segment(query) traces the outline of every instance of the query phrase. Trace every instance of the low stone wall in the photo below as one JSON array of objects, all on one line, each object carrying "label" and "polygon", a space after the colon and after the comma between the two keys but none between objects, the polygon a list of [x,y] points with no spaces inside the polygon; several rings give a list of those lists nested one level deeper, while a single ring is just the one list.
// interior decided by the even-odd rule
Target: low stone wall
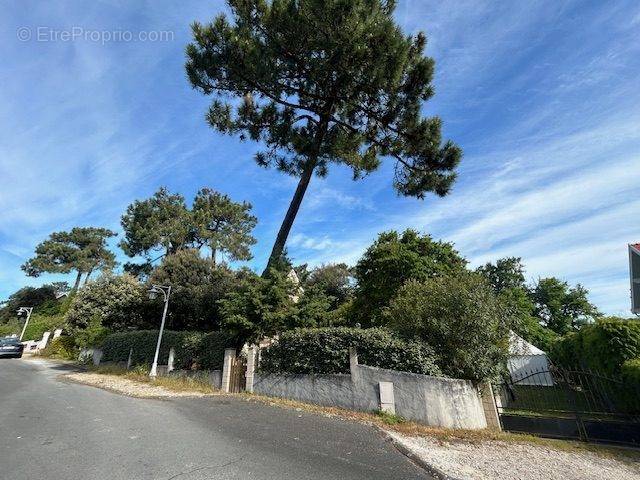
[{"label": "low stone wall", "polygon": [[380,409],[380,399],[379,382],[389,382],[393,384],[396,414],[410,420],[433,426],[462,429],[481,429],[487,427],[482,401],[477,388],[470,381],[429,376],[359,365],[352,366],[352,373],[340,375],[309,375],[255,374],[254,392],[265,395],[291,399],[326,406],[334,406],[363,411],[374,411]]}]

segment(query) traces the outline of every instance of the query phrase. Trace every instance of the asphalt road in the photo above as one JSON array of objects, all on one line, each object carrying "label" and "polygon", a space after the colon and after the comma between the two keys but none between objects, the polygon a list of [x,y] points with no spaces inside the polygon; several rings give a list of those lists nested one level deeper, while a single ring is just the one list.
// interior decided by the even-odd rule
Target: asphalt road
[{"label": "asphalt road", "polygon": [[39,361],[0,359],[0,479],[17,480],[40,478],[50,480],[120,480],[155,479],[163,480],[232,479],[368,479],[422,479],[431,478],[397,451],[371,427],[294,410],[275,407],[228,397],[186,398],[163,400],[130,398],[96,388],[58,380],[66,367]]}]

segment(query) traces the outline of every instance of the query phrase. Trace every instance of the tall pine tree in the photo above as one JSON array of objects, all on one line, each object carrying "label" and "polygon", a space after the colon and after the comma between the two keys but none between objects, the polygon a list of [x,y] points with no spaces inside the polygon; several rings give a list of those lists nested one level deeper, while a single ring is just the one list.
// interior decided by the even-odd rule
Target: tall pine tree
[{"label": "tall pine tree", "polygon": [[456,177],[455,169],[461,157],[461,150],[450,141],[442,142],[440,118],[421,116],[421,107],[433,94],[434,60],[423,55],[426,42],[424,34],[406,36],[393,19],[395,0],[228,0],[231,19],[222,14],[209,24],[193,23],[193,42],[188,45],[186,70],[192,86],[206,95],[216,95],[207,115],[207,121],[215,130],[260,142],[266,147],[255,156],[260,166],[271,166],[300,179],[270,254],[269,265],[280,257],[313,173],[325,177],[331,163],[348,165],[357,179],[378,168],[384,156],[395,160],[394,187],[400,194],[422,198],[430,191],[442,197],[448,193]]}]

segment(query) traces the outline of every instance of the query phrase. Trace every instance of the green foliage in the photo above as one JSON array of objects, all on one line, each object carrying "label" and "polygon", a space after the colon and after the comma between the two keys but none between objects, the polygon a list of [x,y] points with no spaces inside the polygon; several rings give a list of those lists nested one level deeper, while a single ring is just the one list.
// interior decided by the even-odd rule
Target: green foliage
[{"label": "green foliage", "polygon": [[626,319],[614,317],[609,317],[596,320],[595,324],[586,325],[577,332],[570,333],[554,344],[550,354],[551,360],[555,363],[568,367],[583,367],[613,375],[620,374],[623,365],[626,361],[635,359],[640,357],[640,319]]},{"label": "green foliage", "polygon": [[382,310],[408,280],[424,280],[438,276],[464,271],[466,266],[466,260],[460,256],[450,243],[435,241],[428,235],[421,235],[416,231],[409,229],[400,234],[394,231],[381,233],[376,241],[366,251],[355,267],[355,274],[357,281],[356,297],[353,306],[353,321],[357,321],[364,327],[375,325],[384,325],[385,319],[382,315]]},{"label": "green foliage", "polygon": [[[197,250],[188,249],[179,251],[164,258],[160,266],[154,270],[149,279],[148,284],[171,285],[172,289],[169,301],[168,327],[174,330],[196,330],[209,331],[219,328],[221,322],[218,302],[235,284],[235,277],[233,272],[224,265],[216,265],[212,260],[202,258]],[[162,302],[156,301],[153,311],[156,318],[160,318],[160,308]]]},{"label": "green foliage", "polygon": [[[54,330],[65,327],[65,320],[63,316],[46,316],[34,313],[31,317],[22,340],[40,340],[45,332],[49,331],[53,334]],[[20,329],[21,330],[24,320],[20,324]],[[14,333],[21,333],[18,331]]]},{"label": "green foliage", "polygon": [[565,334],[595,320],[600,314],[595,306],[589,302],[587,290],[579,284],[574,287],[570,287],[567,282],[562,281],[554,277],[540,279],[531,290],[531,297],[534,303],[534,313],[546,327],[561,335]]},{"label": "green foliage", "polygon": [[256,342],[267,336],[272,336],[281,331],[295,327],[295,305],[294,298],[297,294],[297,288],[285,273],[271,268],[268,276],[260,277],[246,270],[239,279],[238,286],[227,294],[220,302],[221,313],[223,321],[222,327],[236,339],[238,346],[246,342]]},{"label": "green foliage", "polygon": [[88,227],[75,227],[69,232],[53,232],[49,238],[38,245],[35,250],[36,255],[21,267],[27,275],[36,277],[44,272],[55,273],[68,273],[74,269],[77,273],[77,278],[74,286],[74,290],[78,288],[81,276],[84,272],[88,276],[94,271],[110,271],[116,264],[114,254],[107,249],[106,240],[116,235],[116,233],[104,228]]},{"label": "green foliage", "polygon": [[10,336],[14,334],[20,334],[22,326],[17,320],[11,320],[6,323],[0,325],[0,337]]},{"label": "green foliage", "polygon": [[[221,332],[212,332],[205,334],[198,332],[180,332],[164,330],[158,363],[165,365],[168,361],[169,350],[173,347],[176,353],[175,360],[175,367],[179,369],[190,369],[196,366],[206,370],[221,369],[224,356],[224,349],[231,345],[231,337]],[[102,343],[103,355],[103,362],[126,362],[129,357],[129,352],[133,348],[132,359],[133,365],[150,365],[153,361],[158,335],[158,330],[143,330],[130,332],[119,332],[107,336]]]},{"label": "green foliage", "polygon": [[518,319],[513,329],[519,335],[528,342],[546,352],[550,352],[557,341],[562,338],[562,337],[553,331],[541,325],[536,317],[528,316],[524,317],[517,317]]},{"label": "green foliage", "polygon": [[94,316],[89,319],[83,328],[79,328],[71,329],[73,336],[78,347],[83,348],[88,348],[101,345],[103,341],[112,331],[102,325],[101,317],[96,313]]},{"label": "green foliage", "polygon": [[441,372],[436,363],[433,351],[429,346],[421,342],[407,341],[396,338],[386,330],[375,328],[363,330],[363,329],[340,327],[336,328],[312,328],[298,329],[285,332],[280,335],[277,342],[262,351],[260,366],[261,371],[272,373],[316,374],[349,373],[349,346],[357,349],[360,364],[377,367],[431,375],[440,375]]},{"label": "green foliage", "polygon": [[104,276],[90,283],[77,293],[67,314],[67,322],[73,334],[88,327],[90,321],[98,318],[103,327],[113,330],[122,330],[130,328],[140,328],[147,325],[144,309],[146,296],[145,288],[134,278],[126,274],[118,276]]},{"label": "green foliage", "polygon": [[196,195],[193,205],[193,221],[195,226],[197,239],[208,246],[212,252],[212,260],[216,262],[216,254],[219,252],[226,255],[232,261],[252,259],[250,247],[256,243],[256,239],[250,234],[257,223],[257,218],[250,214],[252,207],[249,202],[235,203],[228,196],[207,188],[202,188]]},{"label": "green foliage", "polygon": [[396,24],[393,16],[395,3],[381,0],[311,0],[298,2],[254,0],[228,0],[230,18],[223,14],[209,24],[193,23],[193,42],[188,45],[186,70],[192,86],[206,95],[216,94],[206,119],[215,130],[260,142],[265,148],[255,156],[260,166],[273,166],[285,173],[300,177],[300,182],[277,238],[270,259],[277,259],[281,253],[313,172],[324,177],[332,163],[348,166],[356,179],[378,168],[383,157],[395,158],[394,187],[402,194],[422,198],[430,191],[442,196],[448,193],[455,178],[455,169],[461,157],[461,150],[451,142],[442,143],[440,118],[422,118],[422,104],[433,95],[434,60],[423,56],[426,39],[423,33],[406,36]]},{"label": "green foliage", "polygon": [[503,372],[508,355],[508,335],[513,322],[508,306],[493,291],[490,285],[480,275],[468,272],[455,275],[437,277],[421,282],[413,280],[406,283],[385,313],[391,328],[407,338],[415,338],[428,343],[432,346],[439,360],[439,365],[444,373],[452,377],[479,381],[496,378]]},{"label": "green foliage", "polygon": [[197,349],[197,363],[201,369],[210,370],[222,370],[224,357],[224,350],[234,346],[234,338],[226,332],[210,332],[203,335],[200,339],[199,345]]},{"label": "green foliage", "polygon": [[0,323],[4,323],[16,319],[17,311],[20,307],[34,307],[34,312],[41,312],[45,310],[49,313],[54,314],[59,313],[58,303],[56,300],[56,289],[54,285],[49,284],[39,287],[24,287],[11,294],[0,310]]},{"label": "green foliage", "polygon": [[377,410],[375,413],[382,421],[384,423],[388,425],[396,425],[406,423],[406,419],[404,417],[381,410]]},{"label": "green foliage", "polygon": [[42,356],[58,358],[69,360],[74,360],[78,358],[79,351],[77,346],[76,346],[74,338],[69,336],[61,336],[54,339],[49,343],[45,349],[40,352]]},{"label": "green foliage", "polygon": [[524,268],[519,257],[509,257],[498,260],[495,264],[488,263],[475,270],[488,281],[494,290],[508,306],[515,321],[512,329],[524,339],[547,353],[558,338],[558,334],[540,324],[540,319],[534,315],[534,305],[525,282]]},{"label": "green foliage", "polygon": [[506,290],[517,289],[526,289],[525,283],[524,268],[520,257],[507,257],[497,260],[495,265],[491,263],[487,263],[483,266],[479,267],[476,271],[486,278],[493,288],[496,293],[500,293]]},{"label": "green foliage", "polygon": [[[640,358],[636,358],[627,360],[622,364],[621,369],[621,374],[625,384],[629,385],[633,391],[640,393]],[[638,401],[638,398],[635,400]]]},{"label": "green foliage", "polygon": [[[141,330],[129,332],[117,332],[107,336],[102,343],[103,361],[124,362],[128,360],[130,351],[132,348],[132,365],[150,365],[153,361],[159,330]],[[191,348],[183,350],[182,346],[185,338],[189,338],[190,332],[177,332],[165,329],[159,355],[159,364],[167,364],[170,347],[174,348],[176,352],[176,368],[190,368],[193,358],[184,354],[192,352]]]},{"label": "green foliage", "polygon": [[192,233],[190,215],[182,195],[169,193],[166,188],[162,187],[150,198],[142,201],[138,200],[128,206],[126,213],[122,216],[121,223],[126,237],[120,242],[120,246],[127,255],[131,257],[139,255],[149,256],[153,251],[162,251],[166,254],[174,253],[180,249],[185,248],[192,240]]},{"label": "green foliage", "polygon": [[355,285],[355,281],[352,270],[349,266],[343,263],[336,264],[323,264],[308,271],[306,265],[296,268],[296,272],[301,280],[301,284],[305,292],[313,291],[315,295],[324,295],[330,303],[329,309],[332,310],[349,301],[353,296]]},{"label": "green foliage", "polygon": [[134,201],[120,220],[125,233],[125,238],[119,245],[130,258],[141,254],[146,257],[147,262],[142,264],[126,264],[126,270],[137,276],[149,275],[150,271],[151,252],[162,252],[167,256],[188,248],[199,248],[206,245],[211,249],[214,264],[217,252],[223,253],[231,260],[247,260],[251,258],[250,248],[256,241],[250,234],[258,220],[250,214],[251,206],[248,202],[235,203],[227,196],[207,188],[203,188],[196,194],[191,211],[187,206],[182,195],[169,193],[163,186],[149,199]]}]

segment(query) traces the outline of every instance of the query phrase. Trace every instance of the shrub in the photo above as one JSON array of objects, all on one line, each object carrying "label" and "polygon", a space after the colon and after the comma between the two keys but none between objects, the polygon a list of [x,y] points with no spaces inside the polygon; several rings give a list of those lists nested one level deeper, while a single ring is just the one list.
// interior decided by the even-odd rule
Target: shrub
[{"label": "shrub", "polygon": [[200,368],[207,370],[222,370],[224,358],[224,350],[234,345],[234,339],[231,335],[224,332],[210,332],[202,336],[199,345],[197,357],[197,362]]},{"label": "shrub", "polygon": [[102,325],[100,317],[96,315],[88,321],[85,329],[78,329],[73,332],[73,336],[75,339],[77,346],[81,348],[87,348],[101,345],[105,338],[112,332]]},{"label": "shrub", "polygon": [[327,328],[308,328],[289,331],[281,334],[277,342],[261,352],[260,371],[272,373],[320,374],[349,373],[349,347],[355,347],[358,352],[359,362],[363,365],[431,375],[440,375],[441,373],[435,362],[433,351],[429,346],[423,343],[398,339],[387,331],[379,328],[363,329],[340,327],[331,327]]},{"label": "shrub", "polygon": [[513,322],[510,310],[501,298],[497,296],[484,278],[475,273],[466,273],[453,276],[438,277],[421,282],[409,281],[391,303],[386,313],[390,327],[406,338],[416,338],[428,343],[434,348],[440,367],[444,373],[452,377],[481,381],[485,379],[496,379],[504,372],[508,353],[508,335]]},{"label": "shrub", "polygon": [[[48,331],[53,334],[54,330],[58,328],[62,328],[66,325],[63,316],[45,316],[34,313],[31,317],[22,340],[40,340],[45,332]],[[20,322],[24,322],[23,318]],[[15,333],[19,333],[19,331]]]},{"label": "shrub", "polygon": [[[159,330],[142,330],[129,332],[119,332],[108,335],[102,343],[103,361],[126,362],[132,348],[132,365],[147,365],[153,362]],[[193,334],[186,332],[179,332],[164,330],[158,362],[165,365],[168,361],[169,350],[172,346],[176,352],[176,368],[190,368],[189,359],[185,355],[182,347],[185,337]]]},{"label": "shrub", "polygon": [[622,365],[621,370],[622,377],[626,384],[630,386],[636,392],[640,392],[640,358],[636,358],[625,361]]},{"label": "shrub", "polygon": [[[180,369],[191,369],[195,364],[204,369],[221,369],[224,356],[224,350],[231,343],[231,337],[221,332],[212,332],[205,334],[198,332],[180,332],[164,330],[159,357],[159,364],[166,364],[168,360],[169,350],[173,347],[175,351],[175,368]],[[103,361],[124,362],[128,360],[130,350],[133,349],[132,358],[133,365],[150,365],[153,361],[159,330],[142,330],[144,331],[122,332],[114,333],[106,337],[102,343]]]},{"label": "shrub", "polygon": [[67,336],[61,336],[54,339],[49,343],[45,349],[40,352],[42,356],[46,356],[71,360],[77,359],[78,355],[78,350],[73,337]]},{"label": "shrub", "polygon": [[578,332],[566,336],[561,340],[555,343],[550,355],[553,362],[568,367],[584,367],[614,375],[620,374],[623,364],[628,360],[632,360],[640,357],[640,320],[610,317],[596,320],[594,324],[586,325]]},{"label": "shrub", "polygon": [[119,276],[102,276],[95,281],[91,282],[77,293],[67,314],[67,323],[74,333],[87,327],[90,320],[99,318],[102,326],[114,330],[124,330],[131,327],[138,328],[144,324],[145,311],[144,313],[145,292],[144,287],[134,278],[129,275]]},{"label": "shrub", "polygon": [[366,251],[355,267],[355,275],[357,283],[353,308],[351,312],[351,321],[360,323],[363,327],[378,326],[387,326],[386,322],[387,318],[382,315],[384,309],[408,280],[424,280],[437,276],[452,274],[456,272],[464,271],[467,261],[454,249],[452,244],[434,240],[428,235],[421,235],[416,231],[409,229],[401,233],[394,231],[380,233],[377,239]]}]

